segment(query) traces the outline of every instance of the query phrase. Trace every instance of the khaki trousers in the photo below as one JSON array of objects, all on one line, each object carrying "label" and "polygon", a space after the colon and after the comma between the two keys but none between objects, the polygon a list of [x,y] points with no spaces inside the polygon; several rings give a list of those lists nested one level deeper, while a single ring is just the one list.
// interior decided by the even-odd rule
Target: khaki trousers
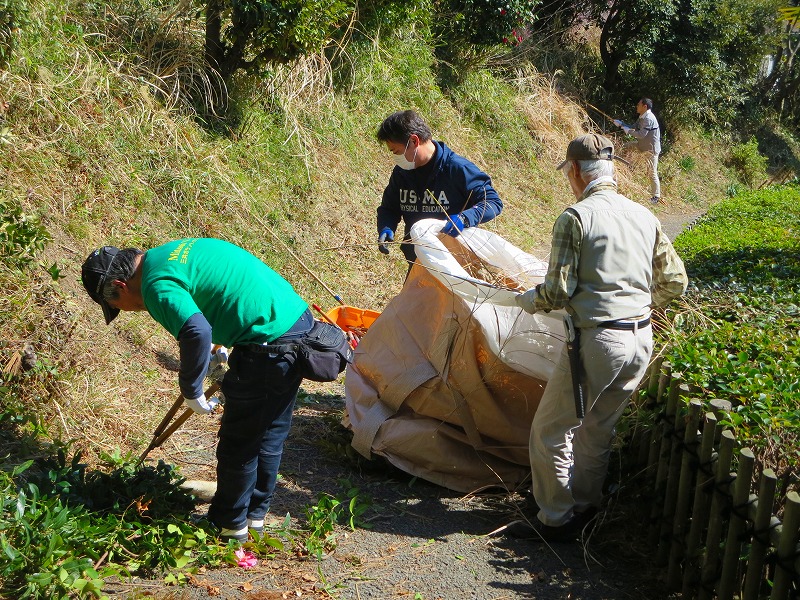
[{"label": "khaki trousers", "polygon": [[658,170],[658,165],[659,155],[651,152],[644,152],[648,175],[650,179],[650,185],[651,197],[660,198],[661,193],[660,186],[660,182],[657,170]]},{"label": "khaki trousers", "polygon": [[532,424],[529,446],[532,475],[532,490],[539,509],[538,518],[544,525],[559,526],[569,521],[575,512],[582,512],[590,507],[598,507],[602,499],[603,485],[607,472],[614,427],[628,403],[632,393],[644,375],[653,350],[652,329],[648,326],[635,332],[601,328],[581,329],[580,346],[586,414],[582,421],[576,417],[569,359],[565,348],[548,383]]},{"label": "khaki trousers", "polygon": [[651,197],[661,197],[660,180],[658,174],[658,168],[659,154],[644,150],[638,149],[638,142],[634,140],[625,143],[622,147],[622,152],[626,154],[633,151],[640,152],[644,155],[648,178],[650,179],[650,191]]}]

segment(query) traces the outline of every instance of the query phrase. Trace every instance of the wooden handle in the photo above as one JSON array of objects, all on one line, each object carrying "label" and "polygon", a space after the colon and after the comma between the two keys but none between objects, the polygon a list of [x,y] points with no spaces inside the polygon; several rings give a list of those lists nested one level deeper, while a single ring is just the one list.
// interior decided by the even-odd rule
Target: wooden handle
[{"label": "wooden handle", "polygon": [[[187,408],[169,427],[165,429],[166,425],[169,421],[177,412],[184,400],[184,396],[181,394],[176,402],[170,409],[167,414],[154,432],[153,439],[148,447],[140,457],[137,464],[141,464],[149,453],[155,448],[160,446],[167,439],[190,417],[193,411],[191,408]],[[219,383],[214,382],[205,392],[206,399],[212,396],[218,391],[220,387]]]}]

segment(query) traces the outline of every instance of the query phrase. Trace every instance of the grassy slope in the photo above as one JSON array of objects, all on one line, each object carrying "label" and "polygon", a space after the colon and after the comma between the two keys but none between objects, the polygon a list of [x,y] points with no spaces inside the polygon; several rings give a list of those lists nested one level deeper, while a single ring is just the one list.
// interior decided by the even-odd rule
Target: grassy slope
[{"label": "grassy slope", "polygon": [[[351,305],[380,309],[399,291],[405,268],[396,250],[388,260],[374,249],[374,214],[393,162],[374,139],[374,130],[387,113],[412,106],[428,118],[436,136],[489,171],[506,205],[503,215],[488,225],[524,249],[546,247],[553,218],[571,199],[566,183],[553,170],[569,139],[592,124],[579,106],[559,96],[551,79],[532,74],[506,84],[487,72],[471,75],[463,85],[446,93],[437,86],[430,48],[414,39],[380,40],[373,45],[347,47],[348,86],[332,87],[327,63],[316,57],[278,73],[274,93],[252,92],[243,127],[234,137],[217,137],[198,127],[192,118],[155,100],[149,82],[135,75],[135,57],[105,55],[89,44],[91,28],[73,17],[70,4],[31,3],[35,27],[25,33],[11,67],[0,76],[0,98],[9,104],[4,118],[14,138],[0,152],[4,197],[19,200],[28,212],[41,214],[52,239],[40,261],[47,266],[56,263],[66,278],[55,284],[43,269],[34,267],[22,273],[0,271],[0,338],[7,341],[2,361],[29,340],[50,370],[28,378],[20,389],[21,399],[40,414],[55,436],[75,440],[88,451],[141,448],[176,392],[174,368],[176,345],[144,314],[125,314],[108,328],[79,284],[79,266],[90,250],[102,244],[147,247],[181,236],[213,236],[229,239],[256,253],[294,284],[305,300],[331,307],[334,302],[286,250],[284,244]],[[663,157],[664,185],[669,204],[657,210],[679,213],[687,202],[702,207],[720,198],[729,179],[720,165],[724,146],[687,133],[678,137],[670,153]],[[644,173],[621,172],[622,190],[639,199],[647,197]],[[676,165],[687,154],[697,161],[694,170],[685,173]]]}]

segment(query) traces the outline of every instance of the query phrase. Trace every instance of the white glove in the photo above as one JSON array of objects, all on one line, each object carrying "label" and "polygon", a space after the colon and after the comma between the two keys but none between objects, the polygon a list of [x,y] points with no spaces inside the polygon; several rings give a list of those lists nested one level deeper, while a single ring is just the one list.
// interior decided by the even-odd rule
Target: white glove
[{"label": "white glove", "polygon": [[195,413],[202,414],[208,414],[219,404],[219,400],[215,396],[208,400],[203,393],[199,398],[193,399],[185,398],[186,403]]},{"label": "white glove", "polygon": [[532,314],[536,312],[534,301],[536,297],[536,288],[533,288],[523,293],[517,294],[515,297],[516,304],[525,311]]},{"label": "white glove", "polygon": [[625,133],[628,134],[632,131],[632,128],[624,126],[622,128]]},{"label": "white glove", "polygon": [[213,370],[217,367],[228,362],[229,355],[227,347],[220,346],[215,353],[211,355],[209,362],[209,371]]}]

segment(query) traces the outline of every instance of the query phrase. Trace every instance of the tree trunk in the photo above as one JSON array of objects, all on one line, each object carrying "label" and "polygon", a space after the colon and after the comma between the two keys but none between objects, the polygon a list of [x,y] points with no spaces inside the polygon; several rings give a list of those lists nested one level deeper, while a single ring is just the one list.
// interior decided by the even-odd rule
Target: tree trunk
[{"label": "tree trunk", "polygon": [[[620,81],[619,68],[625,55],[624,49],[628,36],[624,35],[620,38],[617,34],[616,29],[619,24],[621,12],[619,2],[615,1],[610,6],[605,20],[602,27],[600,41],[600,55],[605,68],[605,74],[603,86],[607,93],[616,88]],[[614,47],[615,40],[619,45]]]},{"label": "tree trunk", "polygon": [[205,40],[205,61],[207,68],[214,70],[219,71],[224,62],[224,47],[221,38],[221,29],[222,25],[221,20],[222,2],[219,0],[208,0],[206,7]]}]

